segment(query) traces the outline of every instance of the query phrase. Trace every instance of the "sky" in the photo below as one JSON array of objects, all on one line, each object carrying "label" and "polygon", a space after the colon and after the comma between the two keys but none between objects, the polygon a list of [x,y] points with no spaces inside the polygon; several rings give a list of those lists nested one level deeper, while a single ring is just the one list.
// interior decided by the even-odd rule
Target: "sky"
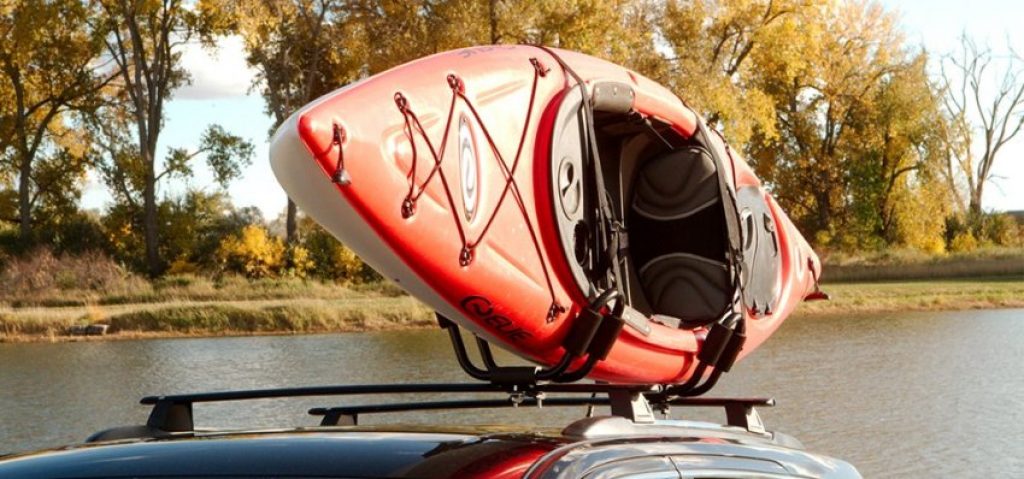
[{"label": "sky", "polygon": [[[255,72],[246,66],[240,39],[228,37],[220,42],[217,51],[209,51],[197,45],[190,45],[184,53],[183,62],[194,78],[192,84],[175,92],[174,97],[166,106],[166,125],[160,139],[160,150],[165,153],[168,147],[196,148],[205,126],[218,123],[233,134],[244,137],[256,145],[256,155],[242,177],[231,184],[228,191],[236,207],[257,206],[268,220],[280,216],[286,205],[286,196],[274,178],[269,165],[268,134],[273,122],[265,112],[262,98],[250,89]],[[961,31],[1000,51],[1008,45],[1024,55],[1024,2],[1017,0],[911,0],[907,1],[885,0],[881,4],[899,13],[908,43],[921,45],[935,56],[955,49]],[[998,211],[1024,210],[1024,133],[1005,147],[994,168],[995,179],[985,192],[984,203],[987,209]],[[196,174],[192,179],[168,181],[161,186],[161,192],[174,193],[193,188],[215,189],[210,172],[197,164]],[[96,178],[90,178],[82,200],[86,208],[103,208],[111,199],[105,188]]]}]

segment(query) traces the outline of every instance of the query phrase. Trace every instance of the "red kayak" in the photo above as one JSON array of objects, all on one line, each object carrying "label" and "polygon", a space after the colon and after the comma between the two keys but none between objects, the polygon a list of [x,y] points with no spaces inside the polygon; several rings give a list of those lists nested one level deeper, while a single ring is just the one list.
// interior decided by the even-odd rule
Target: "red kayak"
[{"label": "red kayak", "polygon": [[450,51],[417,60],[332,92],[295,113],[274,135],[270,158],[277,179],[298,206],[356,252],[367,263],[455,323],[534,362],[550,366],[568,359],[574,364],[592,362],[588,377],[611,382],[677,384],[729,366],[768,339],[801,300],[815,292],[820,269],[819,259],[740,156],[669,90],[629,69],[573,52],[529,46],[487,46]]}]

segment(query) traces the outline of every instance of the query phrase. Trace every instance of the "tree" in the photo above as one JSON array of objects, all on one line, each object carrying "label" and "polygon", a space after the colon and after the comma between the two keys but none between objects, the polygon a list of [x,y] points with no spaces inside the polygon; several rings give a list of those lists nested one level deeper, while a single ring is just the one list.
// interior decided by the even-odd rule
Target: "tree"
[{"label": "tree", "polygon": [[636,69],[642,73],[656,76],[661,63],[654,49],[653,28],[656,9],[652,2],[624,0],[587,0],[576,2],[549,0],[438,0],[434,1],[370,0],[354,0],[352,7],[353,31],[362,38],[367,73],[375,73],[422,56],[457,48],[496,43],[505,44],[537,44],[575,50],[605,58]]},{"label": "tree", "polygon": [[927,74],[927,54],[907,49],[894,16],[875,3],[794,0],[669,1],[659,25],[666,43],[673,50],[667,82],[713,126],[726,132],[734,145],[741,145],[757,172],[800,227],[820,244],[853,249],[899,243],[932,250],[942,249],[943,216],[949,198],[936,186],[943,151],[940,132],[948,126],[939,109],[939,92]]},{"label": "tree", "polygon": [[884,77],[870,101],[854,120],[853,135],[849,144],[851,155],[859,160],[852,163],[851,187],[854,210],[861,213],[859,220],[873,236],[889,244],[904,244],[925,249],[938,250],[949,198],[941,184],[941,168],[944,149],[939,133],[946,125],[940,109],[941,93],[932,83],[927,72],[928,59],[926,54],[918,53],[907,65]]},{"label": "tree", "polygon": [[810,237],[828,243],[840,235],[848,248],[875,233],[875,225],[858,220],[856,207],[864,205],[864,190],[858,189],[858,175],[864,172],[864,134],[873,134],[879,130],[871,116],[886,98],[882,93],[887,82],[916,63],[906,50],[894,16],[877,4],[845,3],[823,5],[802,10],[793,20],[791,40],[780,47],[784,52],[766,51],[753,54],[754,63],[749,70],[753,83],[772,99],[776,137],[758,130],[746,150],[761,177],[769,183],[778,199]]},{"label": "tree", "polygon": [[[662,78],[663,59],[654,49],[656,19],[660,12],[655,2],[645,1],[617,0],[596,0],[573,2],[550,0],[518,1],[518,9],[510,9],[503,18],[507,29],[514,33],[504,41],[511,42],[546,45],[578,51],[600,57],[633,69],[653,78]],[[517,20],[523,11],[537,11],[537,17],[528,23]]]},{"label": "tree", "polygon": [[[342,0],[248,0],[238,1],[208,0],[203,4],[206,10],[218,12],[227,29],[239,33],[244,40],[248,64],[256,69],[257,73],[253,87],[259,90],[265,101],[267,111],[275,120],[271,133],[293,113],[306,104],[336,88],[356,80],[362,72],[362,59],[350,54],[355,42],[346,25],[347,2]],[[297,207],[289,197],[287,207],[286,242],[293,246],[297,240]]]},{"label": "tree", "polygon": [[782,74],[800,67],[804,60],[793,45],[801,43],[800,16],[811,11],[813,5],[801,0],[732,0],[716,1],[698,0],[682,2],[673,0],[668,2],[659,23],[665,40],[672,51],[666,83],[704,114],[709,125],[722,127],[734,142],[742,144],[751,138],[755,130],[770,140],[776,135],[774,106],[768,94],[755,82],[756,76],[751,69],[770,67]]},{"label": "tree", "polygon": [[[127,261],[139,248],[147,252],[139,266],[153,274],[147,243],[147,217],[144,205],[147,181],[147,166],[138,156],[124,119],[119,123],[117,118],[125,112],[115,107],[103,111],[104,115],[94,117],[90,123],[95,131],[96,142],[103,151],[96,163],[96,169],[110,189],[117,205],[108,216],[111,223],[107,229],[124,238],[110,238]],[[253,145],[239,137],[230,134],[218,125],[210,125],[201,136],[199,147],[193,150],[175,147],[168,149],[159,170],[154,172],[152,185],[155,191],[163,180],[190,177],[194,172],[195,163],[201,156],[212,172],[215,182],[222,188],[241,175],[241,167],[249,163],[254,153]],[[189,191],[182,198],[158,200],[155,206],[156,223],[164,226],[157,237],[156,250],[161,262],[157,274],[163,267],[163,258],[178,259],[183,255],[202,263],[183,243],[202,242],[205,234],[204,222],[214,221],[210,215],[220,215],[235,209],[220,195]],[[212,248],[206,248],[205,253],[212,253]]]},{"label": "tree", "polygon": [[[164,177],[190,174],[189,161],[197,155],[171,149],[170,158],[162,171],[158,170],[157,151],[164,118],[163,109],[175,88],[188,83],[189,77],[180,64],[181,48],[196,37],[209,41],[216,25],[208,11],[193,8],[192,4],[179,0],[101,0],[106,21],[111,33],[106,39],[106,49],[120,69],[121,101],[134,128],[134,154],[128,154],[122,146],[107,145],[106,149],[111,155],[105,169],[108,178],[121,195],[133,204],[141,203],[143,222],[146,268],[154,276],[161,272],[163,264],[159,250],[157,182]],[[238,174],[237,160],[247,161],[253,147],[217,127],[212,127],[203,135],[203,145],[197,153],[208,153],[207,160],[216,172],[217,180],[223,182]],[[123,145],[124,136],[114,137]]]},{"label": "tree", "polygon": [[186,269],[211,271],[217,269],[216,254],[220,243],[224,238],[238,234],[246,226],[264,224],[262,214],[254,207],[236,208],[224,191],[207,192],[199,190],[191,190],[180,196],[161,202],[160,213],[161,224],[165,225],[161,233],[161,254],[177,265],[179,270]]},{"label": "tree", "polygon": [[[621,61],[646,59],[647,65],[654,64],[649,25],[637,2],[616,1],[584,2],[575,6],[553,1],[502,1],[496,0],[411,2],[386,0],[248,0],[237,2],[207,0],[203,9],[221,14],[226,27],[240,34],[245,41],[248,63],[258,71],[256,84],[277,127],[291,114],[314,99],[363,76],[430,53],[467,46],[492,43],[543,43],[602,54]],[[289,199],[286,223],[286,235],[289,245],[297,240],[296,207]]]},{"label": "tree", "polygon": [[77,129],[69,126],[71,111],[77,108],[90,108],[101,88],[116,75],[100,58],[104,31],[89,22],[93,3],[76,0],[62,0],[42,3],[20,0],[9,4],[0,15],[0,97],[6,96],[3,119],[0,123],[0,158],[6,159],[17,177],[17,218],[21,240],[26,241],[32,238],[33,211],[45,196],[67,201],[69,192],[73,197],[75,189],[65,183],[82,178],[85,168],[86,140]]},{"label": "tree", "polygon": [[1004,146],[1015,138],[1024,127],[1024,65],[1020,56],[1011,50],[1009,55],[999,57],[989,47],[979,47],[975,41],[963,34],[958,51],[946,55],[940,63],[945,92],[943,107],[953,123],[947,131],[947,152],[946,175],[950,186],[958,195],[957,180],[962,177],[966,184],[968,204],[967,211],[971,216],[980,217],[983,211],[982,204],[985,186],[992,180],[992,169]]}]

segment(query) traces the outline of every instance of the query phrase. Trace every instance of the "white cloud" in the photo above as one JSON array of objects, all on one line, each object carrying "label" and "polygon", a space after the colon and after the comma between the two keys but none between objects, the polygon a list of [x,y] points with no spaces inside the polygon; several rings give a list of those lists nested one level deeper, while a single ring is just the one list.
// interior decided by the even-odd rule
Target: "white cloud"
[{"label": "white cloud", "polygon": [[256,72],[246,64],[244,47],[242,38],[238,36],[228,36],[219,40],[216,47],[212,49],[205,48],[198,43],[189,43],[184,48],[181,61],[184,67],[192,75],[192,84],[180,88],[174,92],[174,98],[182,99],[204,100],[246,96]]}]

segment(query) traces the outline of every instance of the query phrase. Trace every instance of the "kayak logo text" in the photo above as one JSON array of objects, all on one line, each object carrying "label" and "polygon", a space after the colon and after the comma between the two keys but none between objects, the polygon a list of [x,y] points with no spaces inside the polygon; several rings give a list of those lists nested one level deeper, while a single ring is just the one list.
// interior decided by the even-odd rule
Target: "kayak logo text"
[{"label": "kayak logo text", "polygon": [[519,342],[531,338],[531,334],[514,325],[512,321],[506,317],[496,313],[494,306],[486,297],[473,295],[475,296],[469,296],[462,300],[461,305],[462,309],[471,315],[481,320],[488,326],[496,330],[507,339],[514,342]]}]

